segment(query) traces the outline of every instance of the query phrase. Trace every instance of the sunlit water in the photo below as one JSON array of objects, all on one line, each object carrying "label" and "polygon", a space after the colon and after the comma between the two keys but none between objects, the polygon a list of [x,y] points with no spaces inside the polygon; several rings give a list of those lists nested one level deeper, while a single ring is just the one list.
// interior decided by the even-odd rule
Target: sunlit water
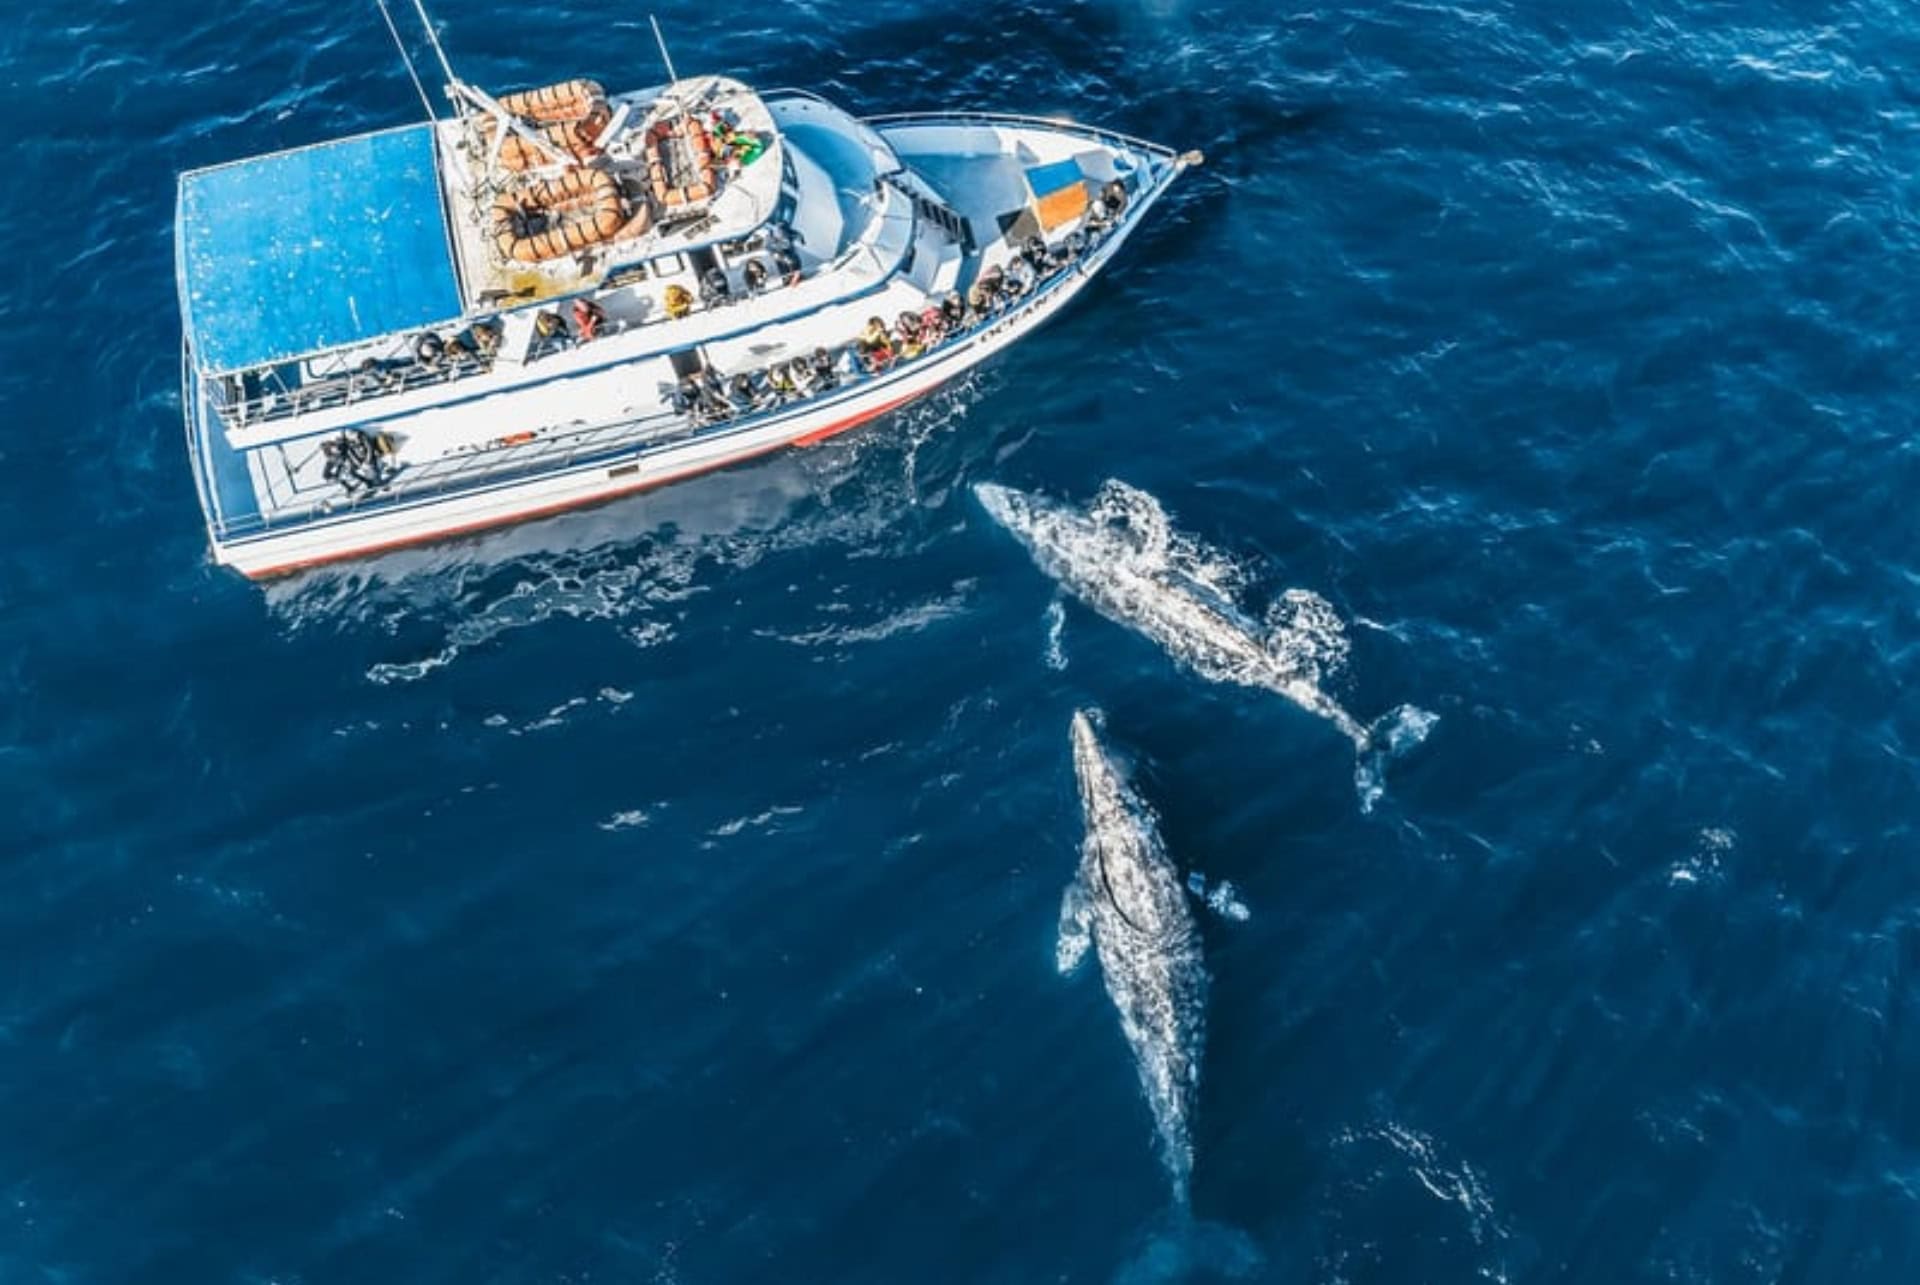
[{"label": "sunlit water", "polygon": [[[370,4],[66,5],[0,25],[10,164],[0,527],[0,1282],[336,1282],[1465,1281],[1906,1282],[1920,1276],[1920,866],[1915,860],[1920,464],[1913,451],[1920,23],[1896,3],[1084,4],[656,6],[681,68],[815,88],[864,111],[970,106],[1078,116],[1208,153],[1101,278],[1061,317],[954,393],[843,440],[602,509],[262,590],[209,567],[180,435],[171,226],[175,171],[414,118],[419,108]],[[1328,607],[1347,649],[1325,690],[1362,721],[1409,701],[1439,716],[1363,815],[1339,738],[1271,693],[1203,680],[1156,643],[1065,596],[972,497],[982,481],[1085,503],[1118,477],[1241,571],[1230,593],[1256,621],[1296,590]],[[1210,983],[1188,1215],[1171,1210],[1152,1120],[1106,995],[1055,975],[1056,914],[1082,832],[1064,726],[1091,703],[1130,755],[1173,860],[1250,916],[1194,912]],[[438,12],[463,73],[500,88],[589,73],[618,86],[656,75],[644,7],[479,3]]]}]

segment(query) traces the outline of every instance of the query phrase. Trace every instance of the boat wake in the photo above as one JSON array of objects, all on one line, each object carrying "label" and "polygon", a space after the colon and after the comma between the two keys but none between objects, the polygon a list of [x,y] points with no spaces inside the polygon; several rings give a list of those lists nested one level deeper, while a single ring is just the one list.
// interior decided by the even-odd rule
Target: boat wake
[{"label": "boat wake", "polygon": [[[921,516],[938,502],[887,480],[887,475],[956,471],[948,460],[929,471],[922,450],[953,439],[947,431],[977,398],[976,385],[966,382],[903,412],[903,433],[847,440],[614,504],[491,532],[467,541],[403,550],[341,570],[324,568],[267,585],[267,603],[290,632],[367,628],[402,638],[434,620],[445,621],[439,639],[410,657],[381,660],[367,668],[367,680],[384,685],[419,681],[507,634],[557,619],[615,623],[638,648],[663,645],[681,634],[689,601],[723,576],[748,571],[766,559],[827,545],[891,553],[909,552],[932,533],[932,520]],[[930,605],[933,617],[964,608],[965,583],[955,599]],[[876,452],[900,456],[898,463],[873,459]],[[914,625],[907,619],[875,630]]]},{"label": "boat wake", "polygon": [[1369,811],[1383,793],[1386,762],[1423,741],[1437,718],[1411,705],[1397,707],[1370,725],[1361,723],[1327,692],[1327,685],[1344,671],[1351,648],[1344,623],[1327,600],[1303,588],[1286,589],[1257,623],[1238,605],[1252,578],[1244,564],[1174,529],[1155,497],[1118,481],[1108,481],[1085,510],[987,482],[974,487],[990,515],[1019,539],[1042,570],[1097,612],[1152,639],[1179,664],[1209,681],[1267,689],[1333,724],[1352,742],[1356,753],[1355,782],[1362,810]]}]

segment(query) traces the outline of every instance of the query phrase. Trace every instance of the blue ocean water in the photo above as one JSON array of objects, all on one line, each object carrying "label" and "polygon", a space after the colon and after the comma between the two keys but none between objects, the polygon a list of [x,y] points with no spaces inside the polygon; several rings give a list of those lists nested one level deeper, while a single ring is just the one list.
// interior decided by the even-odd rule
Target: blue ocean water
[{"label": "blue ocean water", "polygon": [[[370,4],[78,4],[0,26],[13,177],[0,196],[15,282],[0,306],[0,1019],[0,1282],[62,1282],[1413,1281],[1905,1282],[1920,1274],[1920,875],[1914,830],[1920,726],[1905,688],[1920,662],[1920,464],[1910,443],[1920,248],[1920,22],[1893,0],[1303,4],[997,0],[971,5],[657,5],[680,67],[813,87],[865,112],[969,106],[1078,116],[1209,154],[1102,278],[1051,326],[950,393],[843,440],[590,512],[261,589],[209,566],[181,439],[171,217],[176,170],[411,119],[419,109]],[[1180,529],[1235,560],[1254,605],[1307,588],[1337,609],[1352,651],[1329,690],[1363,719],[1410,700],[1441,716],[1362,816],[1339,734],[1274,695],[1208,683],[1055,590],[970,496],[988,479],[1084,503],[1111,477],[1156,497]],[[1197,910],[1211,983],[1190,1215],[1171,1210],[1146,1105],[1101,986],[1053,971],[1055,917],[1082,833],[1066,746],[1069,712],[1090,703],[1133,761],[1176,861],[1236,890],[1245,921]],[[655,77],[644,8],[480,1],[438,13],[462,73],[497,88],[590,73],[618,86]]]}]

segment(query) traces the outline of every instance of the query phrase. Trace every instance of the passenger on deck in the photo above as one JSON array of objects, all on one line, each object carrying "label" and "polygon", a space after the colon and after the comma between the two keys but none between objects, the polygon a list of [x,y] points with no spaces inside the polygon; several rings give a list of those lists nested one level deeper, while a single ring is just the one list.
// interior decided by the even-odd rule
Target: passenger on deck
[{"label": "passenger on deck", "polygon": [[728,301],[731,295],[731,287],[724,270],[717,266],[705,270],[700,279],[700,299],[703,304],[714,306]]},{"label": "passenger on deck", "polygon": [[711,114],[711,131],[716,147],[723,155],[730,171],[736,171],[758,159],[765,149],[765,145],[756,135],[735,129],[719,112]]},{"label": "passenger on deck", "polygon": [[816,349],[811,360],[814,386],[821,391],[831,390],[838,385],[839,377],[835,368],[834,359],[827,349],[821,347]]},{"label": "passenger on deck", "polygon": [[760,400],[752,374],[744,371],[734,375],[728,386],[728,400],[738,414],[757,409]]},{"label": "passenger on deck", "polygon": [[429,331],[419,336],[413,347],[414,358],[420,366],[431,371],[439,371],[444,367],[447,355],[445,343],[437,333]]},{"label": "passenger on deck", "polygon": [[502,337],[500,323],[492,320],[479,320],[471,325],[465,335],[464,344],[472,353],[484,362],[491,363],[501,349]]},{"label": "passenger on deck", "polygon": [[1015,302],[1029,294],[1036,282],[1036,273],[1025,258],[1015,258],[1008,266],[1004,276],[1003,293],[1009,303]]},{"label": "passenger on deck", "polygon": [[349,496],[376,489],[389,480],[395,470],[389,461],[394,449],[393,439],[384,434],[374,434],[360,429],[351,429],[322,442],[321,449],[324,460],[323,475],[325,480],[339,484]]},{"label": "passenger on deck", "polygon": [[940,300],[940,310],[944,319],[946,332],[950,334],[956,332],[963,327],[966,317],[966,303],[957,292],[949,291]]},{"label": "passenger on deck", "polygon": [[768,388],[773,397],[779,401],[784,402],[797,397],[799,389],[789,362],[775,362],[767,369],[766,376]]},{"label": "passenger on deck", "polygon": [[918,315],[906,310],[896,319],[895,332],[898,339],[897,353],[901,359],[915,358],[923,352],[926,345],[925,335]]},{"label": "passenger on deck", "polygon": [[536,315],[534,323],[534,332],[543,350],[551,350],[564,347],[570,340],[565,323],[558,314],[547,310],[543,310]]},{"label": "passenger on deck", "polygon": [[929,348],[939,343],[945,336],[947,329],[945,316],[937,302],[929,302],[919,315],[924,344]]},{"label": "passenger on deck", "polygon": [[574,300],[572,310],[575,331],[581,343],[590,342],[597,338],[608,320],[606,311],[593,300],[582,297]]},{"label": "passenger on deck", "polygon": [[977,310],[984,314],[998,314],[1007,306],[1011,299],[1007,274],[1001,266],[997,264],[987,268],[975,283],[976,289],[984,292],[987,307]]},{"label": "passenger on deck", "polygon": [[789,376],[793,383],[797,396],[804,397],[816,391],[818,382],[816,374],[809,359],[805,357],[795,357],[788,365]]},{"label": "passenger on deck", "polygon": [[732,408],[716,373],[709,367],[702,370],[699,377],[699,397],[704,417],[710,422],[730,418],[732,414]]},{"label": "passenger on deck", "polygon": [[350,379],[350,391],[352,395],[362,395],[382,391],[400,378],[398,373],[376,358],[368,357],[361,362]]},{"label": "passenger on deck", "polygon": [[1037,235],[1028,238],[1023,242],[1018,252],[1018,259],[1023,262],[1037,275],[1046,272],[1050,257],[1045,241]]},{"label": "passenger on deck", "polygon": [[869,373],[878,373],[891,365],[895,358],[893,341],[882,319],[876,316],[870,318],[857,343],[860,355]]},{"label": "passenger on deck", "polygon": [[765,288],[768,277],[768,270],[764,261],[757,257],[746,261],[742,269],[743,283],[748,294],[756,294]]},{"label": "passenger on deck", "polygon": [[666,316],[671,320],[684,319],[690,312],[694,302],[692,294],[682,285],[676,283],[668,286],[664,293],[664,305]]},{"label": "passenger on deck", "polygon": [[1096,236],[1104,235],[1118,220],[1124,211],[1127,201],[1127,193],[1124,183],[1116,179],[1105,185],[1086,216],[1086,227]]},{"label": "passenger on deck", "polygon": [[772,253],[772,261],[774,270],[788,286],[798,285],[802,277],[802,262],[796,250],[790,245],[782,245],[775,248]]},{"label": "passenger on deck", "polygon": [[674,411],[684,416],[694,416],[699,406],[700,392],[697,379],[691,374],[680,379],[674,386],[669,396],[670,404]]}]

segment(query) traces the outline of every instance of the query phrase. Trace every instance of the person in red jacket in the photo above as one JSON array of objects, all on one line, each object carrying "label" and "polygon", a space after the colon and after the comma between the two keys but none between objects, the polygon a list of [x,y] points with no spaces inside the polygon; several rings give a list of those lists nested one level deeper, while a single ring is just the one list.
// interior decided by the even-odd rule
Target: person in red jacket
[{"label": "person in red jacket", "polygon": [[575,300],[572,309],[574,325],[578,341],[583,343],[595,340],[607,321],[607,314],[596,302],[583,297]]}]

